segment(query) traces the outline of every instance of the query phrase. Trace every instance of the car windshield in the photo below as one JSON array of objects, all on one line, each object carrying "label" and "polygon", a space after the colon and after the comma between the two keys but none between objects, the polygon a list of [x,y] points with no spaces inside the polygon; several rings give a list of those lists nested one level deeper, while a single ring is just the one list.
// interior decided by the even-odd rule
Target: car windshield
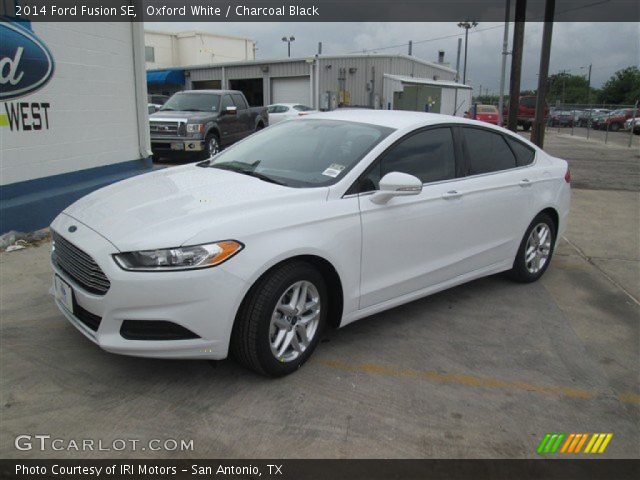
[{"label": "car windshield", "polygon": [[498,111],[497,107],[489,105],[480,105],[482,106],[478,106],[477,111],[479,113],[498,113]]},{"label": "car windshield", "polygon": [[304,105],[297,105],[293,106],[293,108],[298,111],[308,111],[312,110],[311,108]]},{"label": "car windshield", "polygon": [[200,165],[236,171],[241,173],[255,176],[264,180],[293,187],[314,187],[330,185],[338,181],[372,149],[394,130],[390,128],[353,122],[317,119],[307,119],[280,123],[251,136]]},{"label": "car windshield", "polygon": [[217,112],[219,105],[220,95],[208,93],[177,93],[170,98],[159,111],[190,111]]}]

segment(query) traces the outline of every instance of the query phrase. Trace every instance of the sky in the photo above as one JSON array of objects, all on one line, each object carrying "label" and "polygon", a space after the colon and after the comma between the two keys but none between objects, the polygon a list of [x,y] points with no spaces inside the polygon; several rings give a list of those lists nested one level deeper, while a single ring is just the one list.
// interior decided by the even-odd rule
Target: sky
[{"label": "sky", "polygon": [[[413,55],[424,60],[436,61],[439,50],[445,50],[445,61],[455,68],[458,37],[464,37],[464,31],[454,23],[215,23],[175,23],[147,22],[144,28],[175,32],[196,30],[251,38],[257,42],[256,58],[265,60],[286,58],[288,46],[281,40],[284,35],[297,38],[292,44],[292,57],[307,57],[317,54],[318,41],[323,43],[323,54],[361,53],[364,49],[370,53],[407,53],[409,40],[413,41]],[[565,70],[571,74],[586,75],[588,65],[592,64],[592,86],[599,87],[617,70],[640,63],[640,23],[582,23],[554,22],[550,70],[550,74]],[[499,89],[502,44],[504,31],[503,23],[481,23],[470,31],[468,45],[467,82],[478,92],[480,86],[491,93],[497,93]],[[543,23],[526,23],[521,86],[522,90],[536,89],[537,77]],[[513,26],[512,22],[509,33],[509,49],[511,49]],[[507,70],[507,89],[509,75]]]}]

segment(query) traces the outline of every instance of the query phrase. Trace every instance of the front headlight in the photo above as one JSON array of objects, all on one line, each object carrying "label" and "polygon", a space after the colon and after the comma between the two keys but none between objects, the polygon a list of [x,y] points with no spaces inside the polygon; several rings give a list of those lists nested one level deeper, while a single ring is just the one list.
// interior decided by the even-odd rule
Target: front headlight
[{"label": "front headlight", "polygon": [[204,131],[204,124],[187,124],[187,132],[190,133],[203,133]]},{"label": "front headlight", "polygon": [[123,270],[138,271],[168,271],[198,269],[212,267],[220,264],[227,260],[243,249],[244,245],[234,240],[229,240],[208,244],[164,249],[129,252],[113,255],[116,262]]}]

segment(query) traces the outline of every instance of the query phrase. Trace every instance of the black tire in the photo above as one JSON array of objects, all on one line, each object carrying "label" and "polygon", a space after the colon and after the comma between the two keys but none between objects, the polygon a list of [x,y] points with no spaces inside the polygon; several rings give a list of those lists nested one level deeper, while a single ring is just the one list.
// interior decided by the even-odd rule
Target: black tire
[{"label": "black tire", "polygon": [[621,124],[617,123],[612,123],[610,126],[610,131],[615,132],[619,131],[621,128]]},{"label": "black tire", "polygon": [[[230,348],[233,356],[238,362],[257,373],[269,376],[278,377],[292,373],[302,366],[314,351],[321,337],[325,325],[328,308],[328,296],[324,278],[313,265],[303,261],[291,261],[273,269],[260,279],[251,289],[244,300],[238,312],[233,329]],[[306,349],[296,358],[290,361],[279,360],[272,352],[269,335],[270,321],[277,303],[290,286],[299,281],[311,282],[317,289],[320,300],[320,319],[314,335]]]},{"label": "black tire", "polygon": [[[215,132],[211,132],[206,135],[205,140],[204,147],[205,147],[202,155],[203,159],[207,159],[218,153],[221,149],[219,136]],[[211,150],[211,140],[214,139],[217,146],[217,150],[213,152]]]},{"label": "black tire", "polygon": [[524,123],[523,125],[522,123],[522,130],[526,132],[530,130],[531,126],[532,125],[528,123]]},{"label": "black tire", "polygon": [[264,124],[260,123],[258,123],[255,130],[256,132],[262,130],[264,128]]},{"label": "black tire", "polygon": [[[542,276],[548,267],[552,259],[555,247],[556,239],[556,226],[552,218],[546,213],[541,213],[536,216],[527,229],[520,244],[512,269],[506,273],[513,280],[522,283],[528,283],[536,281]],[[546,224],[549,229],[551,236],[550,248],[548,257],[544,265],[537,272],[533,273],[527,268],[525,257],[527,242],[534,228],[541,224]]]}]

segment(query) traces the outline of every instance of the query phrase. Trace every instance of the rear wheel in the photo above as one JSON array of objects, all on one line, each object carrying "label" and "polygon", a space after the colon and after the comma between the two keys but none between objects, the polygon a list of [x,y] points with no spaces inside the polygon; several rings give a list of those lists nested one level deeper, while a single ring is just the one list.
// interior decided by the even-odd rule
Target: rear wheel
[{"label": "rear wheel", "polygon": [[513,280],[524,283],[528,283],[538,280],[544,273],[548,267],[551,260],[554,249],[556,237],[556,229],[555,224],[549,215],[545,213],[540,213],[532,222],[529,226],[522,240],[515,260],[512,268],[508,273]]},{"label": "rear wheel", "polygon": [[522,125],[523,131],[524,131],[526,132],[530,130],[531,126],[531,124],[527,123],[523,123]]},{"label": "rear wheel", "polygon": [[326,321],[328,302],[326,286],[322,275],[311,265],[301,260],[285,264],[270,272],[253,287],[239,310],[232,336],[231,350],[235,358],[242,364],[258,373],[273,376],[281,376],[294,372],[308,359],[317,345]]}]

